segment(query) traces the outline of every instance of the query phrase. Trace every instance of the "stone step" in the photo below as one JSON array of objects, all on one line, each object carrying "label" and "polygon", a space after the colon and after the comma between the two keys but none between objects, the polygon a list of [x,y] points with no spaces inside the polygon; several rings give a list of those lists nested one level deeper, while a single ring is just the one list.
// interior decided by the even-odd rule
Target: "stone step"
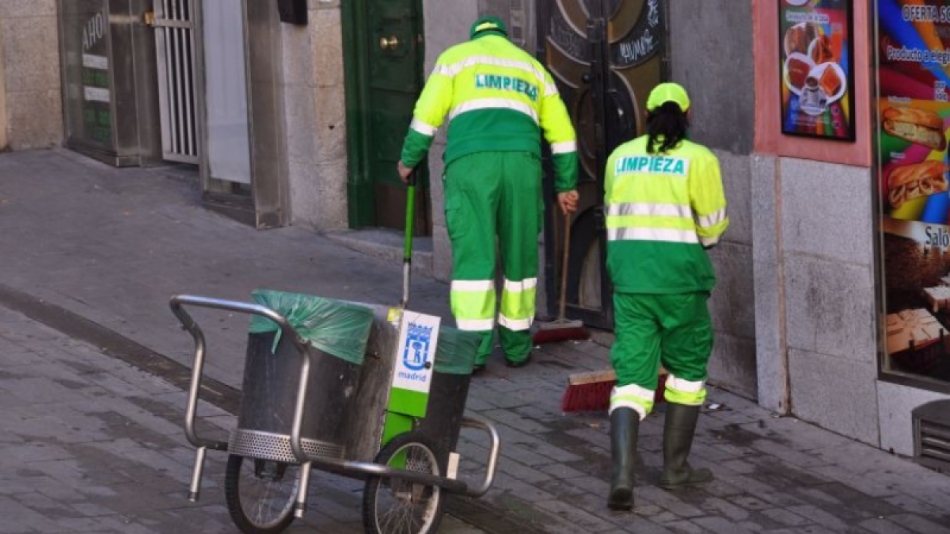
[{"label": "stone step", "polygon": [[[370,229],[337,231],[323,234],[329,239],[352,250],[395,264],[401,264],[403,257],[404,233],[395,230],[376,228]],[[412,260],[413,272],[429,277],[433,277],[434,269],[433,241],[431,237],[414,237],[413,242],[413,251]]]}]

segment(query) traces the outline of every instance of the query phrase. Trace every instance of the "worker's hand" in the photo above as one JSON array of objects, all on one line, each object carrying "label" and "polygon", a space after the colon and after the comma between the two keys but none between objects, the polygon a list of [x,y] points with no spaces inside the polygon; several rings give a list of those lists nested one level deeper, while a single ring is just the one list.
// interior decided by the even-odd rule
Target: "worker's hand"
[{"label": "worker's hand", "polygon": [[577,204],[579,197],[579,193],[575,190],[559,193],[557,194],[558,202],[563,214],[574,213],[577,209]]},{"label": "worker's hand", "polygon": [[408,183],[408,179],[410,175],[413,171],[413,168],[405,165],[400,158],[397,167],[397,171],[399,176],[403,183]]}]

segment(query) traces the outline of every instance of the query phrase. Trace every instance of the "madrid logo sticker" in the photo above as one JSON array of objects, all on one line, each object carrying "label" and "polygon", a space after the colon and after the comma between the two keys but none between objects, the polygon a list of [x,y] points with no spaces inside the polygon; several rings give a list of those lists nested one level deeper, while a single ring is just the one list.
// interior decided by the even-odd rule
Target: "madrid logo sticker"
[{"label": "madrid logo sticker", "polygon": [[426,368],[428,349],[432,339],[432,327],[428,327],[420,324],[412,323],[408,323],[407,340],[403,353],[403,365],[407,368],[413,371],[420,371]]},{"label": "madrid logo sticker", "polygon": [[392,383],[393,387],[415,391],[423,393],[428,393],[431,386],[431,377],[434,364],[441,318],[408,311],[404,311],[400,324],[399,343],[397,351],[397,361]]}]

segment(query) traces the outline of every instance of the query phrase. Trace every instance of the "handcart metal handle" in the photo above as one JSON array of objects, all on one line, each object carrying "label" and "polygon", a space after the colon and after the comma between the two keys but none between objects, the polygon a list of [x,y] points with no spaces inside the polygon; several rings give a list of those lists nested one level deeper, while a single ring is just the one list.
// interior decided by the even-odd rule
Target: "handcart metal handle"
[{"label": "handcart metal handle", "polygon": [[206,342],[202,330],[184,308],[185,305],[230,311],[261,316],[274,321],[279,327],[286,338],[291,340],[298,353],[304,356],[304,361],[307,361],[305,343],[286,319],[281,315],[266,307],[254,304],[189,295],[178,295],[170,298],[170,308],[182,325],[191,335],[195,342],[195,359],[190,383],[185,422],[185,433],[189,442],[196,447],[196,458],[188,500],[194,502],[198,501],[206,449],[228,451],[228,443],[201,438],[197,433],[195,425],[200,390],[206,352]]},{"label": "handcart metal handle", "polygon": [[496,428],[486,419],[480,416],[471,415],[462,417],[461,424],[464,427],[481,429],[488,433],[492,442],[485,477],[482,484],[476,488],[467,490],[467,495],[474,497],[480,497],[487,493],[493,484],[496,469],[500,450],[500,437]]},{"label": "handcart metal handle", "polygon": [[[489,491],[493,483],[500,451],[500,437],[494,426],[487,420],[478,416],[465,416],[461,422],[463,427],[484,429],[492,441],[485,477],[478,487],[470,487],[468,483],[454,479],[401,469],[396,469],[370,462],[347,461],[325,456],[309,454],[301,449],[299,441],[299,430],[296,417],[291,440],[291,447],[298,461],[305,465],[309,464],[332,471],[347,473],[357,472],[363,474],[396,478],[422,484],[438,486],[452,492],[465,494],[472,497],[480,497]],[[308,469],[301,472],[304,477],[308,476]],[[300,487],[306,487],[306,479]]]},{"label": "handcart metal handle", "polygon": [[303,359],[290,441],[291,449],[295,457],[305,468],[301,470],[300,496],[295,506],[295,513],[299,518],[304,512],[306,487],[309,480],[309,465],[314,465],[330,470],[346,473],[357,473],[397,478],[417,483],[438,486],[451,492],[462,493],[475,497],[483,496],[490,488],[493,482],[500,450],[500,437],[494,426],[486,419],[476,416],[462,417],[461,426],[485,430],[489,435],[492,442],[485,480],[477,488],[470,488],[467,483],[454,479],[401,469],[396,469],[370,462],[349,461],[320,455],[310,454],[303,449],[301,441],[301,430],[305,412],[310,369],[310,362],[305,351]]}]

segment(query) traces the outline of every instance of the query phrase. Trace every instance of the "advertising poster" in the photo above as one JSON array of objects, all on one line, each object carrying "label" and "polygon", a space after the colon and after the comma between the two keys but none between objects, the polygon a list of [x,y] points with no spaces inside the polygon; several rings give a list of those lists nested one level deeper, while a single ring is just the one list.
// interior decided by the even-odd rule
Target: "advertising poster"
[{"label": "advertising poster", "polygon": [[852,13],[851,0],[780,0],[779,15],[782,133],[788,134],[850,141],[854,141],[853,80]]},{"label": "advertising poster", "polygon": [[881,217],[885,322],[884,372],[913,375],[950,383],[950,366],[946,338],[947,327],[950,323],[950,242],[948,182],[947,131],[950,126],[950,109],[947,86],[950,81],[950,0],[877,0],[878,112],[879,169],[878,178]]}]

